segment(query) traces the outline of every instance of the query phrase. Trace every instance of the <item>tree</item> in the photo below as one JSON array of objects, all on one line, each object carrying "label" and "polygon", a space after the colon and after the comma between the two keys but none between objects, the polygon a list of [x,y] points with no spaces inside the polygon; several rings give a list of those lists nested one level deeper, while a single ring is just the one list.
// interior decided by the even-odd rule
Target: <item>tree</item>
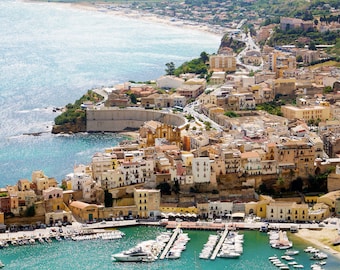
[{"label": "tree", "polygon": [[168,62],[170,63],[166,63],[166,67],[168,67],[164,70],[166,71],[166,75],[174,75],[175,71],[175,64],[172,62]]},{"label": "tree", "polygon": [[132,93],[131,95],[130,93],[130,97],[131,103],[136,104],[137,104],[137,99],[136,95]]},{"label": "tree", "polygon": [[296,44],[296,47],[299,48],[304,48],[305,44],[303,42],[299,42],[299,40]]},{"label": "tree", "polygon": [[35,216],[35,208],[33,204],[32,206],[28,207],[25,212],[25,216],[27,217],[31,217]]},{"label": "tree", "polygon": [[202,52],[200,55],[200,58],[205,64],[208,60],[209,62],[209,57],[207,53],[206,52]]},{"label": "tree", "polygon": [[317,50],[314,42],[311,41],[308,48],[310,50]]},{"label": "tree", "polygon": [[165,182],[162,182],[164,183],[159,183],[161,184],[157,185],[156,189],[160,189],[162,195],[171,195],[171,187],[169,183]]},{"label": "tree", "polygon": [[299,63],[303,62],[303,58],[302,55],[297,55],[296,58],[296,62],[300,62]]},{"label": "tree", "polygon": [[112,207],[113,205],[113,201],[112,194],[107,190],[105,190],[104,193],[104,203],[105,207]]},{"label": "tree", "polygon": [[323,93],[329,93],[333,91],[332,87],[330,86],[325,86],[323,90]]},{"label": "tree", "polygon": [[173,191],[176,193],[174,194],[179,194],[180,190],[180,187],[178,179],[175,179],[174,186],[173,187]]}]

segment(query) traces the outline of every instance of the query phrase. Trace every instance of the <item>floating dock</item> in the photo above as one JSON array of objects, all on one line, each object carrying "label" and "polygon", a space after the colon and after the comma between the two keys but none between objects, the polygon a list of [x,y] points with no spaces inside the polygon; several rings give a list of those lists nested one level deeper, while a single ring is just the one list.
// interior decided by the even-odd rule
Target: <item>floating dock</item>
[{"label": "floating dock", "polygon": [[159,259],[163,260],[171,247],[172,246],[174,242],[181,230],[180,227],[176,227],[176,229],[174,229],[174,231],[169,241],[165,247],[159,258]]},{"label": "floating dock", "polygon": [[216,246],[214,251],[210,259],[213,260],[215,260],[218,253],[221,248],[222,245],[225,239],[228,234],[228,230],[226,227],[217,245]]}]

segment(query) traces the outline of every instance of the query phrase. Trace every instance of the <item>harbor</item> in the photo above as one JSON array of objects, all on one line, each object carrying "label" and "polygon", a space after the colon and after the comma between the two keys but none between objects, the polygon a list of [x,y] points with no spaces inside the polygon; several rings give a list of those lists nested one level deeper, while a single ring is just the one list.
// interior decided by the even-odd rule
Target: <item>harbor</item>
[{"label": "harbor", "polygon": [[[71,269],[80,269],[80,261],[84,264],[89,265],[84,269],[92,269],[99,266],[103,269],[131,269],[131,267],[137,267],[136,262],[112,262],[111,255],[123,252],[137,246],[144,241],[157,241],[158,237],[164,233],[168,234],[169,239],[173,235],[173,231],[159,226],[131,226],[118,229],[125,234],[122,238],[110,241],[99,239],[76,241],[62,239],[62,241],[58,241],[51,237],[52,243],[17,246],[10,246],[1,250],[1,260],[5,265],[6,269],[18,269],[17,261],[32,266],[30,269],[39,269],[38,265],[45,264],[48,269],[62,269],[57,263],[63,261],[64,267]],[[191,230],[187,230],[180,228],[191,240],[187,242],[185,250],[178,259],[157,259],[147,262],[142,262],[138,263],[138,267],[152,269],[179,269],[183,270],[202,269],[223,269],[223,267],[228,267],[228,269],[241,269],[247,266],[253,269],[278,269],[270,263],[267,258],[275,254],[280,257],[284,254],[284,250],[273,249],[268,242],[268,235],[257,230],[243,230],[238,233],[244,235],[243,253],[238,259],[234,260],[223,258],[217,256],[215,260],[207,259],[200,259],[199,255],[208,239],[211,234],[217,235],[219,231]],[[288,232],[290,240],[294,243],[293,248],[300,251],[296,261],[300,264],[304,265],[305,269],[309,269],[310,264],[315,263],[310,260],[311,254],[303,252],[309,245]],[[339,262],[328,250],[327,269],[336,269]],[[44,255],[50,249],[54,250],[54,260],[50,260],[48,256]],[[65,257],[70,253],[76,254],[77,260],[71,258],[65,262]],[[24,257],[28,250],[34,254],[34,256]],[[93,256],[93,250],[96,250],[96,256]],[[46,229],[48,236],[50,228]],[[91,228],[92,232],[96,231]],[[260,253],[257,252],[261,249]]]}]

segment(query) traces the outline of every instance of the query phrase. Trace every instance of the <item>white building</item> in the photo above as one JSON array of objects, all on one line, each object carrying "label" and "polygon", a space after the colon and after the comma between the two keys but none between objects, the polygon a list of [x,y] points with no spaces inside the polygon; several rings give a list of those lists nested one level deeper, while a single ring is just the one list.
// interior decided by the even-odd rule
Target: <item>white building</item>
[{"label": "white building", "polygon": [[232,212],[233,208],[233,202],[227,202],[215,201],[213,202],[209,202],[209,212],[208,216],[209,218],[224,217],[231,217]]},{"label": "white building", "polygon": [[92,175],[85,173],[71,173],[67,175],[66,175],[65,179],[67,183],[71,183],[66,185],[69,187],[71,187],[72,190],[76,191],[83,190],[85,182],[89,181],[93,181],[92,176]]},{"label": "white building", "polygon": [[193,158],[192,167],[193,177],[194,183],[209,183],[210,181],[211,169],[209,157],[196,157],[198,158]]}]

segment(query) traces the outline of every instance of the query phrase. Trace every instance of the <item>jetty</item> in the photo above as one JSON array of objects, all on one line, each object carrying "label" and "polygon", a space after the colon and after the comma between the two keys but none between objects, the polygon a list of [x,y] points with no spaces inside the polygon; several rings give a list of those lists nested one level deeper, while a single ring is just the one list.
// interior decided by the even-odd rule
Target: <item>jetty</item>
[{"label": "jetty", "polygon": [[226,237],[228,235],[228,231],[227,227],[226,227],[217,245],[216,246],[214,251],[210,259],[213,260],[215,260],[218,253],[221,248],[222,244],[223,244]]},{"label": "jetty", "polygon": [[171,247],[172,246],[174,242],[181,230],[179,226],[175,228],[171,237],[169,241],[165,247],[159,258],[159,259],[163,260]]}]

